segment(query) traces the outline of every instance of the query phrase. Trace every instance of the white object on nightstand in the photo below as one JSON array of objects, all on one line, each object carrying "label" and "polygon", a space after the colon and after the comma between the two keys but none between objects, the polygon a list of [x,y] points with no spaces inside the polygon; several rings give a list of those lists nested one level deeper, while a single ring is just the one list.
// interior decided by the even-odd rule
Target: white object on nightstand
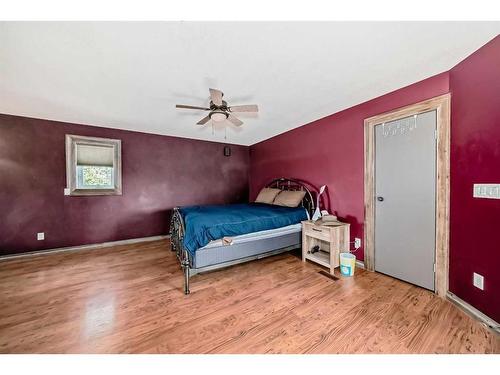
[{"label": "white object on nightstand", "polygon": [[316,208],[314,213],[312,217],[313,222],[314,221],[318,220],[321,216],[320,210],[319,205],[320,207],[320,198],[323,193],[324,193],[326,186],[327,185],[324,185],[320,187],[319,193],[317,197]]}]

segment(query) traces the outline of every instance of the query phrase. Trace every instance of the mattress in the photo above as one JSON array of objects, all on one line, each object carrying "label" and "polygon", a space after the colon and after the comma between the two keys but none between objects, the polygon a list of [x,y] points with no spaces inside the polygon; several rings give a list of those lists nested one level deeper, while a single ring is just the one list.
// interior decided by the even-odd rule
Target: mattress
[{"label": "mattress", "polygon": [[208,244],[197,251],[210,248],[224,246],[231,246],[235,244],[262,239],[269,238],[296,232],[301,232],[301,224],[293,224],[287,226],[278,228],[245,234],[233,237],[229,237],[232,239],[232,245],[223,245],[223,240],[221,239],[212,241]]},{"label": "mattress", "polygon": [[250,233],[232,237],[232,245],[224,245],[222,240],[215,240],[203,247],[197,250],[192,260],[191,267],[195,269],[207,267],[222,264],[226,262],[232,262],[273,252],[279,250],[289,250],[301,247],[301,224],[295,224],[279,228]]}]

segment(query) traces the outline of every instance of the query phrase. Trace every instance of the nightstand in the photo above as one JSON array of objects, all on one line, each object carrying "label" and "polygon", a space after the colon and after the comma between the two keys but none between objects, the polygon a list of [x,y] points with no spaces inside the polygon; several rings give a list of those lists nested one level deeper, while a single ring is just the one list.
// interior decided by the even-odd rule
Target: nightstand
[{"label": "nightstand", "polygon": [[[330,274],[334,275],[334,269],[339,266],[339,254],[342,252],[349,252],[350,224],[348,223],[337,222],[333,225],[317,225],[310,221],[302,221],[302,259],[305,263],[306,259],[319,264],[329,269]],[[315,252],[311,252],[315,246],[319,246],[320,251]]]}]

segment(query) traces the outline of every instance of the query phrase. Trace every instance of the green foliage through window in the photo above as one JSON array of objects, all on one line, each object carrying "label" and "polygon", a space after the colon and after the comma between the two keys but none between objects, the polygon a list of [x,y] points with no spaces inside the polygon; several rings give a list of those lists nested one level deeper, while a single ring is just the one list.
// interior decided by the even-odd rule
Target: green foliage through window
[{"label": "green foliage through window", "polygon": [[112,188],[113,182],[113,168],[104,166],[79,166],[81,175],[81,179],[79,179],[81,183],[81,187],[86,188]]}]

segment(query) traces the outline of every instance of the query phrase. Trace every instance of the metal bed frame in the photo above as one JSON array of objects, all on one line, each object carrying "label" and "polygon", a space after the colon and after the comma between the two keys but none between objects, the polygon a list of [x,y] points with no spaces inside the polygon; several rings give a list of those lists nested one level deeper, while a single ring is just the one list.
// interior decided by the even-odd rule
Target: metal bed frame
[{"label": "metal bed frame", "polygon": [[[173,210],[170,227],[171,250],[176,252],[177,257],[183,270],[184,276],[184,294],[190,294],[189,286],[190,276],[197,273],[210,271],[261,258],[274,255],[297,248],[297,245],[288,246],[277,249],[271,249],[268,251],[245,257],[198,268],[194,267],[194,263],[189,253],[183,246],[183,241],[185,232],[183,219],[177,206]],[[311,218],[315,208],[314,196],[304,182],[300,180],[291,178],[282,178],[275,179],[268,183],[265,187],[289,191],[305,191],[306,193],[300,205],[305,208]],[[258,239],[253,241],[259,241]]]}]

